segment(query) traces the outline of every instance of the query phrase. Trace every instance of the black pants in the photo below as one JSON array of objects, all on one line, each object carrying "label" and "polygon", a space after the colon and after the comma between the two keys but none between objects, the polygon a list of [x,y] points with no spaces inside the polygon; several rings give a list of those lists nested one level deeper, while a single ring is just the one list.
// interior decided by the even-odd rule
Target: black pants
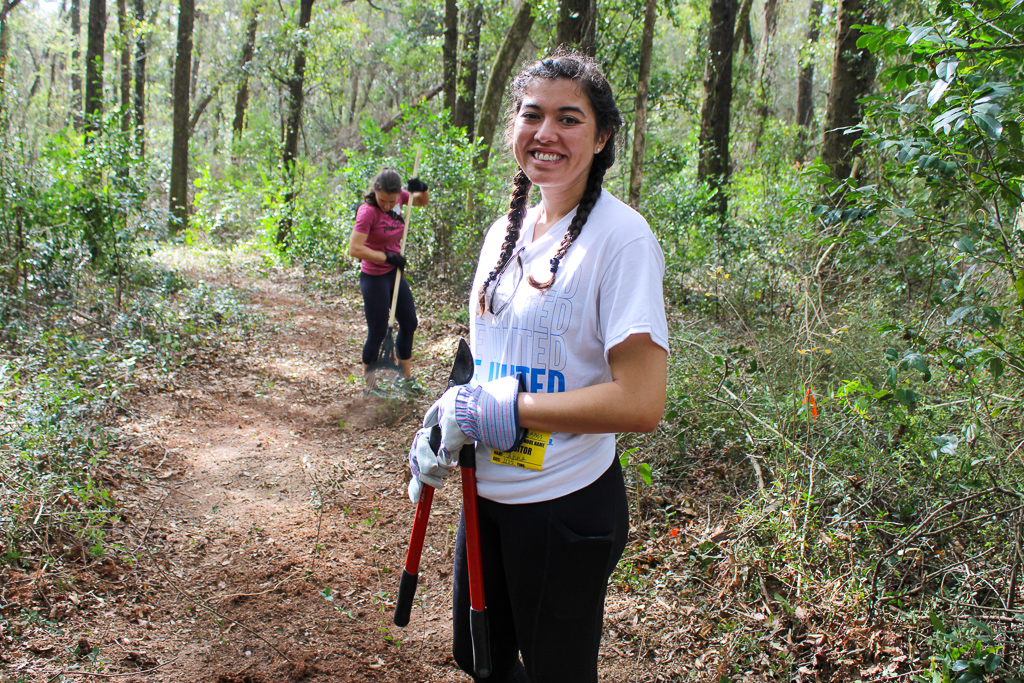
[{"label": "black pants", "polygon": [[[394,271],[381,275],[370,275],[360,272],[360,286],[364,303],[364,311],[368,330],[361,356],[362,363],[369,365],[377,360],[381,346],[387,333],[396,276]],[[412,357],[413,336],[418,323],[414,301],[407,281],[403,276],[400,281],[396,310],[396,319],[399,325],[399,330],[395,343],[398,360],[408,360]]]},{"label": "black pants", "polygon": [[[525,681],[519,655],[530,683],[596,683],[598,655],[608,580],[624,549],[628,530],[628,507],[620,464],[616,458],[610,468],[593,484],[558,499],[538,503],[513,505],[478,499],[486,608],[489,624],[493,675],[481,680],[491,683]],[[459,667],[473,675],[473,658],[469,622],[470,603],[464,521],[460,521],[455,549],[454,654]]]}]

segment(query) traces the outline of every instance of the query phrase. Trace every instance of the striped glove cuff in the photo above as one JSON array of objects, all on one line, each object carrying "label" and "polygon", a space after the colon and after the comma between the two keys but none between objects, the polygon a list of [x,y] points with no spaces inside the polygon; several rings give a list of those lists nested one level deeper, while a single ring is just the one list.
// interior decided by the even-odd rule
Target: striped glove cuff
[{"label": "striped glove cuff", "polygon": [[525,390],[525,384],[519,374],[494,380],[480,385],[466,385],[460,388],[456,397],[455,416],[460,429],[472,439],[502,451],[510,451],[520,444],[527,430],[520,429],[517,400],[519,390]]}]

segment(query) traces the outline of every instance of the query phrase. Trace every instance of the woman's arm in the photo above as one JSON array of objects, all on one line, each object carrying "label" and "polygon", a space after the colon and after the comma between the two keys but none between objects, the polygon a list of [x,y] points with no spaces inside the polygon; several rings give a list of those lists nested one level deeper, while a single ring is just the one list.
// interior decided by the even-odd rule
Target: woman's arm
[{"label": "woman's arm", "polygon": [[612,381],[580,389],[561,393],[518,394],[519,426],[544,431],[575,433],[616,433],[653,431],[661,420],[665,407],[667,375],[667,351],[653,341],[649,334],[633,334],[608,351]]},{"label": "woman's arm", "polygon": [[366,246],[367,234],[353,230],[350,238],[349,255],[354,258],[376,262],[386,262],[386,252],[373,249]]}]

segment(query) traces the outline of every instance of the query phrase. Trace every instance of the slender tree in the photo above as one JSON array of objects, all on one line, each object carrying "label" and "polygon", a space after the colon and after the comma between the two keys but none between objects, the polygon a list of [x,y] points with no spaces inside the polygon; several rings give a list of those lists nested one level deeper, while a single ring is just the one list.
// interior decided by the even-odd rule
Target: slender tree
[{"label": "slender tree", "polygon": [[796,123],[801,127],[799,135],[802,147],[797,155],[797,159],[802,162],[805,157],[806,151],[803,147],[808,144],[809,131],[814,120],[814,65],[813,58],[806,53],[812,51],[819,38],[819,23],[823,7],[823,0],[812,0],[809,11],[806,38],[806,50],[801,51],[801,60],[803,64],[798,79],[796,107]]},{"label": "slender tree", "polygon": [[774,52],[778,13],[778,0],[764,0],[763,7],[763,27],[758,54],[756,101],[756,109],[757,123],[752,142],[752,156],[757,154],[768,120],[773,111],[772,102],[774,94],[774,77],[775,59]]},{"label": "slender tree", "polygon": [[588,54],[593,55],[595,46],[597,13],[596,0],[560,0],[556,28],[555,44],[575,47]]},{"label": "slender tree", "polygon": [[6,65],[8,60],[9,48],[9,37],[8,18],[11,12],[22,0],[0,0],[0,115],[4,110],[3,95],[5,91],[5,82]]},{"label": "slender tree", "polygon": [[241,74],[235,99],[235,109],[233,123],[233,135],[235,140],[241,140],[245,126],[245,119],[249,98],[249,68],[254,56],[255,42],[261,6],[255,3],[249,9],[249,18],[243,43],[239,65]]},{"label": "slender tree", "polygon": [[857,47],[857,43],[862,34],[856,26],[873,24],[879,18],[871,0],[840,0],[837,18],[837,30],[833,57],[831,83],[827,99],[822,150],[822,160],[831,169],[833,178],[843,180],[850,178],[854,169],[853,161],[859,146],[860,133],[854,129],[863,119],[863,110],[859,100],[869,93],[874,83],[876,68],[874,56],[867,50]]},{"label": "slender tree", "polygon": [[[799,74],[796,114],[796,120],[797,124],[806,128],[810,126],[813,120],[814,112],[813,94],[814,78],[814,65],[812,56],[804,54],[801,59],[803,65]],[[806,52],[811,51],[819,39],[819,23],[823,8],[823,0],[811,0],[808,18],[808,26],[806,34]]]},{"label": "slender tree", "polygon": [[485,169],[489,162],[490,148],[492,144],[507,83],[518,60],[519,55],[528,38],[534,22],[533,9],[530,1],[523,1],[492,63],[479,112],[477,130],[483,144],[476,165],[477,170]]},{"label": "slender tree", "polygon": [[80,57],[81,31],[81,0],[71,0],[69,13],[72,33],[72,45],[70,70],[71,90],[71,103],[72,119],[76,130],[81,130],[82,122],[82,87]]},{"label": "slender tree", "polygon": [[460,75],[453,119],[453,126],[464,128],[468,139],[474,139],[475,121],[474,117],[476,101],[477,77],[479,70],[479,55],[481,32],[483,20],[483,8],[481,2],[475,1],[467,13],[466,23],[461,53]]},{"label": "slender tree", "polygon": [[641,40],[640,59],[634,119],[632,155],[630,169],[629,202],[635,209],[638,205],[641,194],[643,172],[643,160],[645,151],[650,74],[653,49],[653,43],[657,14],[657,0],[646,0],[644,24]]},{"label": "slender tree", "polygon": [[188,184],[188,162],[190,97],[189,90],[191,79],[190,73],[195,11],[194,0],[179,0],[179,8],[176,51],[174,63],[172,132],[172,153],[169,183],[169,207],[171,218],[169,229],[173,235],[187,230],[189,219]]},{"label": "slender tree", "polygon": [[[738,10],[734,35],[734,45],[741,46],[744,56],[749,55],[754,45],[753,35],[751,27],[750,17],[753,4],[753,0],[742,0]],[[734,50],[739,51],[735,47]]]},{"label": "slender tree", "polygon": [[730,161],[729,148],[732,89],[732,68],[735,24],[738,6],[736,0],[710,0],[710,25],[703,83],[703,97],[699,138],[698,180],[709,183],[714,192],[713,211],[719,215],[720,224],[724,225],[727,214],[727,199],[724,189],[730,174]]},{"label": "slender tree", "polygon": [[50,129],[53,122],[54,100],[58,67],[58,54],[54,51],[51,56],[49,83],[47,94],[46,111],[46,128]]},{"label": "slender tree", "polygon": [[442,46],[442,86],[444,94],[443,106],[451,113],[455,110],[457,96],[458,48],[458,37],[459,9],[456,0],[445,0],[444,29],[444,36]]},{"label": "slender tree", "polygon": [[361,67],[358,63],[352,64],[351,92],[347,124],[351,125],[353,124],[358,104],[359,87],[360,81]]},{"label": "slender tree", "polygon": [[134,0],[135,19],[138,26],[138,32],[135,44],[133,104],[134,108],[134,124],[136,149],[141,159],[145,154],[145,134],[146,104],[145,95],[146,73],[147,32],[146,28],[145,0]]},{"label": "slender tree", "polygon": [[20,4],[21,0],[3,0],[0,4],[0,84],[4,83],[4,79],[9,52],[9,35],[8,18],[12,10]]},{"label": "slender tree", "polygon": [[[42,71],[44,63],[49,60],[50,53],[49,48],[44,48],[39,58],[37,58],[33,49],[29,46],[28,51],[33,64],[33,81],[29,89],[28,95],[26,99],[26,104],[37,94],[42,83]],[[0,85],[2,85],[4,79],[0,73]]]},{"label": "slender tree", "polygon": [[117,11],[119,34],[120,79],[119,84],[121,115],[121,130],[126,136],[131,132],[132,122],[132,102],[131,93],[132,89],[131,46],[130,36],[131,32],[128,19],[126,0],[117,0]]},{"label": "slender tree", "polygon": [[197,9],[195,12],[195,24],[193,28],[193,39],[192,62],[190,70],[190,76],[191,80],[189,90],[191,103],[194,105],[198,94],[198,82],[203,53],[205,48],[204,41],[208,19],[208,15],[204,12]]},{"label": "slender tree", "polygon": [[276,243],[287,248],[290,243],[292,227],[292,212],[295,195],[295,165],[298,155],[298,143],[301,127],[301,119],[304,96],[304,88],[306,64],[306,48],[305,35],[310,22],[314,0],[300,0],[298,29],[303,37],[299,42],[292,75],[287,84],[288,90],[287,109],[282,160],[288,190],[284,198],[286,206],[285,215],[279,220]]},{"label": "slender tree", "polygon": [[103,81],[105,34],[107,22],[106,0],[90,0],[86,60],[85,99],[84,107],[87,136],[87,141],[93,138],[99,131],[102,125],[103,103]]},{"label": "slender tree", "polygon": [[800,71],[800,78],[797,83],[797,125],[808,128],[814,120],[814,60],[812,56],[806,53],[813,50],[820,34],[818,27],[821,19],[822,0],[811,0],[810,10],[807,16],[807,36],[806,49],[801,57],[803,64]]}]

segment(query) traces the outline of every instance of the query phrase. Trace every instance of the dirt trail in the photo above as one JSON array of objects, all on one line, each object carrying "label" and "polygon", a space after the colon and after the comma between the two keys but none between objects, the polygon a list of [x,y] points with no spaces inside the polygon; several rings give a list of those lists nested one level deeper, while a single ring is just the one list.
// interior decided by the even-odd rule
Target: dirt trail
[{"label": "dirt trail", "polygon": [[[158,440],[168,452],[165,497],[158,505],[149,534],[158,568],[152,584],[152,610],[134,621],[144,623],[138,640],[126,635],[145,664],[164,663],[144,676],[146,681],[460,681],[450,657],[449,587],[446,581],[453,543],[451,525],[456,513],[447,489],[440,497],[423,561],[424,598],[407,629],[397,630],[389,620],[413,509],[405,498],[407,438],[429,401],[363,399],[357,353],[363,333],[358,291],[317,298],[301,292],[297,278],[250,282],[250,304],[268,318],[273,334],[258,343],[242,343],[174,391],[157,395],[146,405]],[[418,373],[432,395],[443,383],[445,357],[426,355]],[[441,335],[419,345],[419,350],[454,348],[458,337]],[[425,320],[425,332],[437,326]]]},{"label": "dirt trail", "polygon": [[[136,556],[135,564],[89,561],[75,574],[38,591],[58,629],[30,631],[27,652],[0,654],[0,680],[255,683],[283,681],[340,682],[354,681],[467,682],[450,655],[451,564],[460,494],[457,481],[436,495],[421,566],[420,589],[408,628],[397,629],[390,620],[414,511],[406,496],[408,443],[425,409],[444,386],[463,326],[433,318],[429,305],[421,302],[417,373],[427,392],[416,401],[363,398],[358,353],[364,331],[358,288],[309,294],[298,276],[280,272],[269,278],[233,282],[249,292],[246,305],[267,318],[266,330],[255,339],[232,342],[181,372],[172,383],[147,389],[125,431],[134,433],[141,471],[122,480],[125,551]],[[669,600],[613,585],[608,598],[608,627],[601,658],[603,681],[680,680],[687,643],[681,637],[677,598],[663,581]],[[627,555],[644,553],[644,543],[635,537]],[[191,273],[223,287],[217,273]],[[25,575],[20,585],[41,587],[40,579]]]}]

